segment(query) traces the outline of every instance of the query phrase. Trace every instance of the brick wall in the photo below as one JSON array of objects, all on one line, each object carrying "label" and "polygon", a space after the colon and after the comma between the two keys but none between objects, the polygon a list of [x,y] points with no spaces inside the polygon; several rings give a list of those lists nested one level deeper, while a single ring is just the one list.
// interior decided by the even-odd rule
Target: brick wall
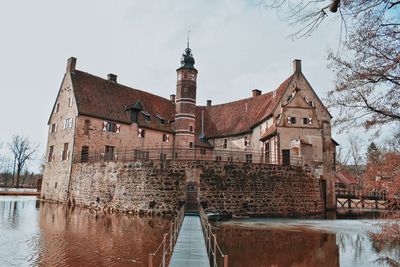
[{"label": "brick wall", "polygon": [[192,181],[198,186],[200,202],[211,211],[222,211],[236,215],[269,216],[282,216],[307,215],[321,213],[323,209],[319,180],[311,176],[300,168],[253,164],[230,164],[219,162],[191,161],[148,161],[144,162],[103,162],[74,164],[72,171],[70,201],[78,205],[89,207],[110,208],[121,211],[128,211],[151,214],[171,213],[185,202],[185,190],[187,182]]}]

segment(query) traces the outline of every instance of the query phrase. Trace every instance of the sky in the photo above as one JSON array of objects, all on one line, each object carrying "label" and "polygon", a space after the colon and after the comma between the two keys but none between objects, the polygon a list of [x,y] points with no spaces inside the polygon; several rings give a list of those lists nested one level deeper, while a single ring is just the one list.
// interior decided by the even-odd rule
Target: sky
[{"label": "sky", "polygon": [[[212,1],[205,0],[167,1],[133,1],[73,0],[65,1],[43,0],[14,0],[3,2],[0,11],[0,81],[0,117],[2,124],[0,131],[0,143],[4,143],[0,153],[8,153],[7,144],[15,133],[30,137],[33,143],[40,145],[35,161],[29,165],[33,170],[37,170],[46,146],[48,129],[47,122],[65,71],[67,59],[72,56],[77,57],[77,69],[105,78],[108,73],[118,74],[118,83],[150,92],[167,98],[176,91],[176,70],[179,66],[179,60],[186,46],[187,33],[190,29],[190,45],[198,68],[197,105],[205,105],[207,98],[215,104],[227,102],[249,97],[252,89],[259,89],[265,92],[276,89],[292,72],[292,59],[301,59],[303,72],[321,99],[334,85],[334,76],[327,67],[327,54],[329,49],[337,50],[339,39],[339,26],[334,23],[326,23],[308,38],[293,40],[288,36],[296,31],[296,27],[288,24],[283,15],[259,5],[259,1],[230,0]],[[333,128],[333,137],[340,143],[346,143],[346,136],[337,134],[337,130]]]}]

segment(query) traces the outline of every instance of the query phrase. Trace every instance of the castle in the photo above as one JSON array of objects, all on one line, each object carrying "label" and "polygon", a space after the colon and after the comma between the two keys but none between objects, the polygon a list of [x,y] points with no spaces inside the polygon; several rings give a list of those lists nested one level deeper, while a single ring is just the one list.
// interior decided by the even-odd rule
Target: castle
[{"label": "castle", "polygon": [[335,204],[333,172],[335,163],[335,149],[336,143],[331,137],[331,126],[330,122],[332,117],[302,73],[300,60],[293,60],[293,74],[274,90],[263,94],[259,89],[252,90],[251,97],[223,104],[213,105],[210,99],[204,106],[196,105],[197,81],[198,72],[194,66],[196,62],[188,45],[181,59],[181,65],[177,70],[176,94],[171,94],[169,99],[123,85],[118,83],[116,74],[110,74],[104,79],[76,69],[76,58],[68,58],[67,68],[48,122],[49,128],[42,192],[42,197],[63,202],[67,200],[71,185],[71,172],[73,165],[80,162],[146,160],[154,159],[165,160],[205,160],[212,161],[286,165],[298,165],[310,170],[314,177],[321,179],[325,193],[326,208],[333,208]]}]

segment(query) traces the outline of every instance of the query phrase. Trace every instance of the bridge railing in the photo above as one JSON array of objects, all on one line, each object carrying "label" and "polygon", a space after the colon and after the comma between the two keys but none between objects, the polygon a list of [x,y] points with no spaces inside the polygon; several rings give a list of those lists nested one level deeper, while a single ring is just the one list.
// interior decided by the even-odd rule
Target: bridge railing
[{"label": "bridge railing", "polygon": [[353,189],[340,188],[336,188],[336,196],[339,198],[358,198],[371,199],[386,200],[387,198],[387,192],[385,191],[369,191]]},{"label": "bridge railing", "polygon": [[209,222],[207,216],[202,208],[203,207],[199,207],[199,211],[201,222],[204,238],[205,239],[206,247],[211,267],[217,267],[219,266],[228,267],[228,255],[224,254],[218,244],[217,240],[217,236],[212,231],[212,227]]},{"label": "bridge railing", "polygon": [[163,239],[155,251],[155,252],[149,254],[149,267],[163,267],[168,266],[168,262],[171,256],[179,234],[180,229],[182,225],[184,217],[184,210],[182,207],[178,212],[173,222],[170,227],[168,232],[163,234]]}]

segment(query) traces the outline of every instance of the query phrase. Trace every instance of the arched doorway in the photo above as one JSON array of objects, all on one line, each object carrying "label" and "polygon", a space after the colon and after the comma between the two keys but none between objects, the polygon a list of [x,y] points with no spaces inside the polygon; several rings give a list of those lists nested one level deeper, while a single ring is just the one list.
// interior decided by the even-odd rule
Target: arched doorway
[{"label": "arched doorway", "polygon": [[197,213],[199,212],[198,201],[198,189],[196,185],[193,181],[188,181],[186,185],[186,199],[185,212],[193,213]]}]

